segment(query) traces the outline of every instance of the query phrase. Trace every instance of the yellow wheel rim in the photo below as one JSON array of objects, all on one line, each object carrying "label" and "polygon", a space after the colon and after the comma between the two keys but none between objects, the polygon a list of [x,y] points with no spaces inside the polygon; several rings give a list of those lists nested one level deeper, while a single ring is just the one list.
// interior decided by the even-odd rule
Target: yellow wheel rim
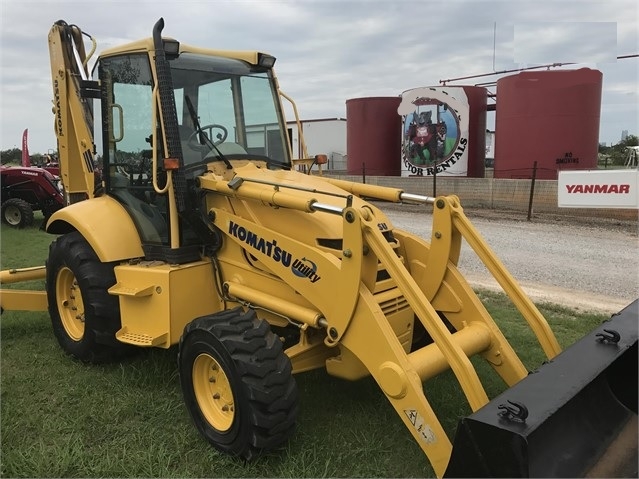
[{"label": "yellow wheel rim", "polygon": [[57,308],[60,315],[61,322],[68,336],[75,341],[80,341],[84,335],[85,325],[84,327],[85,313],[81,292],[74,274],[69,268],[64,267],[57,273],[56,284],[56,294]]},{"label": "yellow wheel rim", "polygon": [[235,415],[234,404],[234,399],[230,383],[219,362],[208,354],[202,353],[194,360],[192,372],[192,379],[195,397],[199,407],[207,422],[215,429],[220,432],[224,432],[230,429]]}]

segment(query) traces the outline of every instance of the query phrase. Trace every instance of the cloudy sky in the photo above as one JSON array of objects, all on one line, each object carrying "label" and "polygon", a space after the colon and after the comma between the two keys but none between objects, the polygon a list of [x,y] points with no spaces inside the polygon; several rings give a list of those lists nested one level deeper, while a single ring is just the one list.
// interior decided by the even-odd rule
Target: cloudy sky
[{"label": "cloudy sky", "polygon": [[[400,95],[406,89],[439,85],[442,80],[559,62],[575,62],[570,68],[595,68],[603,72],[603,93],[599,142],[618,143],[623,129],[638,135],[639,100],[638,95],[639,58],[616,60],[617,56],[639,54],[639,8],[636,0],[438,0],[290,0],[237,1],[227,0],[132,0],[128,1],[0,0],[0,104],[1,110],[0,149],[20,147],[22,131],[28,127],[30,153],[43,152],[56,147],[51,108],[52,93],[47,38],[50,27],[58,18],[77,25],[97,39],[99,50],[150,35],[153,24],[162,16],[165,20],[164,34],[189,44],[211,48],[261,50],[277,56],[276,69],[282,90],[295,99],[302,119],[346,117],[346,100],[353,98]],[[499,75],[448,83],[471,85],[498,80]]]}]

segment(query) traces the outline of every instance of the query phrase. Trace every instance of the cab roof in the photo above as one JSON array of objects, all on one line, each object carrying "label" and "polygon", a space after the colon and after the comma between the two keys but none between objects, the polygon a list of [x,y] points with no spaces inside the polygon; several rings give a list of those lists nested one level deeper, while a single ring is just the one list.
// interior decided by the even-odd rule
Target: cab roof
[{"label": "cab roof", "polygon": [[[209,56],[215,56],[241,60],[254,65],[258,64],[258,57],[260,54],[265,55],[265,52],[251,51],[217,50],[198,47],[180,43],[179,53],[194,53]],[[106,49],[98,56],[101,58],[131,53],[150,52],[155,50],[153,40],[151,37],[128,43],[118,46]],[[175,39],[168,37],[163,37],[163,40],[175,41]]]}]

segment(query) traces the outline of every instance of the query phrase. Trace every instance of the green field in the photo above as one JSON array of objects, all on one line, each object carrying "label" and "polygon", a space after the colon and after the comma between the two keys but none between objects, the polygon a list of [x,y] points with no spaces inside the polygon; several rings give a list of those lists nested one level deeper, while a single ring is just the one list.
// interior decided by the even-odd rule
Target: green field
[{"label": "green field", "polygon": [[[4,312],[0,321],[1,477],[433,477],[433,472],[425,456],[377,386],[371,378],[349,382],[328,376],[323,370],[297,375],[301,409],[296,432],[288,445],[250,463],[225,456],[211,447],[198,435],[183,404],[177,372],[176,350],[142,350],[140,354],[124,362],[100,366],[90,366],[66,357],[56,342],[46,313]],[[481,291],[480,296],[530,370],[540,364],[544,358],[532,335],[503,295]],[[43,264],[52,237],[37,229],[13,230],[3,224],[0,231],[2,269]],[[428,398],[447,431],[452,435],[458,418],[471,412],[453,375],[448,372],[428,382]],[[599,324],[606,316],[580,314],[552,305],[540,305],[563,346],[569,345]],[[473,360],[485,381],[485,388],[491,397],[504,388],[483,363]],[[30,288],[44,288],[43,282],[31,282]]]}]

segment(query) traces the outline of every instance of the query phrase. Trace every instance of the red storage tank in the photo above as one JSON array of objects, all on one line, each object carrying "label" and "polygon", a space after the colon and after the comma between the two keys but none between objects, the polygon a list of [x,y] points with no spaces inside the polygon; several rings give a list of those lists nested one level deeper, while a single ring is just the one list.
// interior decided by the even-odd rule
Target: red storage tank
[{"label": "red storage tank", "polygon": [[462,86],[463,89],[466,94],[469,105],[469,123],[468,166],[467,177],[483,178],[485,174],[486,142],[486,122],[487,100],[487,91],[484,87],[466,86]]},{"label": "red storage tank", "polygon": [[557,179],[557,171],[563,169],[596,169],[598,146],[602,88],[602,72],[584,68],[575,70],[559,70],[532,72],[524,72],[497,80],[497,105],[495,123],[495,151],[494,178],[531,178],[534,161],[537,161],[537,179]]},{"label": "red storage tank", "polygon": [[401,98],[397,97],[373,97],[350,99],[346,101],[347,131],[347,168],[348,174],[361,175],[364,167],[366,175],[383,176],[401,176],[401,127],[402,119],[397,111]]}]

